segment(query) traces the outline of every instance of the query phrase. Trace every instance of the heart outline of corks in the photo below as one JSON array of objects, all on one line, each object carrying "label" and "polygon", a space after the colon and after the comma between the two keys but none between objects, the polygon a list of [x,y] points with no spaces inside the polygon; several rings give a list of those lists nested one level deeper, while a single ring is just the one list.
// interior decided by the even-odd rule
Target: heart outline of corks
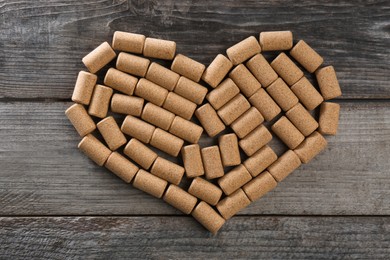
[{"label": "heart outline of corks", "polygon": [[[258,41],[253,35],[227,49],[227,57],[219,53],[208,67],[182,54],[176,54],[176,42],[152,38],[139,34],[116,31],[111,46],[106,41],[82,59],[89,72],[79,71],[72,98],[75,103],[65,113],[82,138],[78,146],[80,150],[100,166],[104,166],[127,183],[155,197],[160,198],[186,214],[190,214],[212,233],[216,233],[229,218],[276,187],[278,182],[283,180],[303,163],[308,163],[327,146],[327,142],[323,135],[336,135],[340,108],[337,103],[323,102],[342,95],[333,66],[321,67],[324,59],[302,39],[293,46],[292,31],[261,32]],[[288,51],[291,57],[309,73],[315,73],[320,92],[314,87],[294,61],[283,52],[281,52],[270,64],[261,53],[265,51]],[[273,136],[263,121],[271,122],[271,130],[289,149],[279,157],[268,144]],[[202,148],[197,144],[204,130],[212,138],[219,135],[218,145]],[[146,143],[174,157],[181,152],[184,166],[181,166],[159,156]],[[104,85],[97,84],[96,73],[116,58],[116,68],[109,68],[104,78]],[[120,128],[113,116],[107,116],[109,107],[113,113],[127,115]],[[192,181],[187,191],[179,186],[185,174]],[[169,69],[150,59],[173,60]],[[309,112],[320,106],[319,123]],[[91,133],[98,129],[106,145]],[[218,135],[229,126],[233,133]],[[240,148],[246,154],[246,159],[241,161]],[[91,116],[102,119],[97,125]],[[194,114],[201,124],[191,121]],[[225,174],[224,167],[235,167]],[[122,154],[117,150],[126,144]],[[126,135],[132,137],[128,142]],[[282,117],[273,122],[282,113]],[[198,83],[202,79],[205,84]],[[206,85],[212,88],[210,92]]]}]

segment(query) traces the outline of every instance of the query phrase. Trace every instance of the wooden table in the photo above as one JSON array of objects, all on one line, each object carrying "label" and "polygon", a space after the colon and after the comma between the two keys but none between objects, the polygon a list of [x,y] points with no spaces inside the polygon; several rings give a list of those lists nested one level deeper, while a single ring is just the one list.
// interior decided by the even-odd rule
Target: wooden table
[{"label": "wooden table", "polygon": [[[321,4],[316,1],[153,1],[94,0],[80,1],[70,0],[30,1],[2,0],[0,4],[0,241],[0,259],[37,258],[59,259],[66,258],[225,258],[332,259],[351,258],[388,259],[390,254],[390,50],[390,1],[327,1]],[[336,69],[344,95],[336,101],[342,106],[338,136],[328,138],[329,144],[326,150],[311,163],[303,166],[262,199],[251,205],[232,219],[213,237],[195,221],[162,202],[133,188],[94,164],[77,150],[78,136],[63,113],[71,104],[70,99],[78,70],[84,69],[80,59],[103,41],[110,41],[115,30],[135,32],[176,41],[180,52],[206,64],[210,63],[217,53],[224,53],[226,48],[246,37],[267,30],[293,30],[295,40],[304,39],[325,58],[325,64],[332,64]],[[213,142],[204,137],[201,146]]]}]

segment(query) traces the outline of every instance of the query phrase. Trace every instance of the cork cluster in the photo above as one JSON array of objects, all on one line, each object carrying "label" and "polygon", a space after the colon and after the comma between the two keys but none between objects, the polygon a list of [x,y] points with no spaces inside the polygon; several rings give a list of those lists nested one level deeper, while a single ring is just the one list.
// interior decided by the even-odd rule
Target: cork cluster
[{"label": "cork cluster", "polygon": [[[340,106],[327,101],[342,95],[333,66],[322,66],[323,58],[302,39],[294,45],[292,31],[261,32],[257,40],[253,35],[227,49],[226,55],[218,54],[208,67],[187,56],[176,53],[176,42],[153,38],[138,34],[116,31],[112,43],[104,42],[82,59],[88,71],[79,71],[72,98],[75,103],[64,112],[82,139],[77,147],[97,164],[105,167],[126,182],[147,193],[166,202],[186,214],[190,214],[212,233],[216,233],[229,218],[273,189],[284,179],[302,164],[308,163],[328,145],[323,135],[335,135],[337,131]],[[268,144],[275,135],[286,145],[286,151],[279,157]],[[202,148],[198,143],[203,133],[216,138],[216,145]],[[165,153],[167,158],[181,156],[183,166],[158,155],[156,149]],[[281,52],[270,62],[261,54],[267,51]],[[319,90],[305,76],[305,72],[315,74]],[[106,70],[104,78],[98,80],[97,71]],[[318,120],[311,112],[320,106]],[[124,115],[119,125],[114,113]],[[170,68],[162,65],[161,60],[170,61]],[[107,67],[115,62],[115,67]]]}]

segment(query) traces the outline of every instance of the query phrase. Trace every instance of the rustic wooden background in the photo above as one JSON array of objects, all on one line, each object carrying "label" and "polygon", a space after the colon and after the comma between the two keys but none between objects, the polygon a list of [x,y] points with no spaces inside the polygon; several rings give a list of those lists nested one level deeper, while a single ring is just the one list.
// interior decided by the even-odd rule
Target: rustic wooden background
[{"label": "rustic wooden background", "polygon": [[[390,254],[390,31],[390,1],[276,1],[196,1],[54,0],[36,0],[32,1],[0,0],[0,259],[39,258],[55,259],[70,258],[220,258],[335,259],[350,258],[388,259]],[[333,64],[337,71],[344,95],[338,101],[342,107],[338,136],[328,138],[329,147],[310,164],[302,167],[261,200],[253,204],[231,220],[213,237],[194,220],[163,203],[134,189],[103,169],[94,164],[77,150],[78,136],[64,115],[64,110],[71,104],[70,99],[77,73],[84,68],[80,59],[101,42],[110,40],[115,30],[130,31],[177,41],[179,52],[207,64],[218,54],[234,43],[250,35],[257,35],[259,31],[292,29],[295,39],[304,39],[324,57],[327,64]],[[202,146],[211,143],[206,138],[202,138]]]}]

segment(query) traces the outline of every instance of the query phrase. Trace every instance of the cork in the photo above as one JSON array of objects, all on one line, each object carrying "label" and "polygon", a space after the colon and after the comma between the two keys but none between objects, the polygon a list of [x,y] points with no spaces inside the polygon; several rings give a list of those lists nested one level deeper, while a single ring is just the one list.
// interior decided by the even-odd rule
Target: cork
[{"label": "cork", "polygon": [[267,171],[265,171],[258,176],[245,185],[242,188],[245,193],[249,199],[253,202],[264,196],[265,194],[274,189],[277,185],[277,183],[270,173]]},{"label": "cork", "polygon": [[150,141],[150,145],[161,150],[162,151],[172,156],[177,157],[184,143],[185,142],[181,139],[159,128],[157,128],[154,132]]},{"label": "cork", "polygon": [[281,109],[276,103],[268,94],[264,89],[261,89],[258,91],[253,95],[249,98],[249,102],[260,112],[266,121],[270,121],[276,117],[281,111]]},{"label": "cork", "polygon": [[252,107],[233,122],[230,126],[239,138],[243,138],[246,136],[253,130],[261,124],[264,120],[263,116],[261,114],[255,107]]},{"label": "cork", "polygon": [[246,66],[261,84],[263,87],[267,87],[278,78],[278,76],[267,60],[266,60],[262,54],[257,54],[253,57],[248,61],[247,60]]},{"label": "cork", "polygon": [[294,151],[298,156],[302,163],[306,164],[310,162],[313,158],[326,148],[327,144],[326,140],[321,134],[316,131],[315,131],[302,142]]},{"label": "cork", "polygon": [[250,204],[250,200],[242,189],[238,189],[238,190],[229,196],[226,197],[217,204],[216,206],[219,212],[226,221]]},{"label": "cork", "polygon": [[304,41],[300,40],[290,51],[290,55],[304,67],[308,72],[312,73],[318,69],[324,61],[322,57]]},{"label": "cork", "polygon": [[190,58],[181,54],[177,54],[171,65],[171,70],[193,81],[198,82],[199,82],[200,79],[205,69],[205,65]]},{"label": "cork", "polygon": [[163,105],[163,108],[187,120],[190,120],[194,113],[197,106],[196,104],[172,92],[169,92],[165,101]]},{"label": "cork", "polygon": [[181,188],[173,184],[170,184],[163,197],[163,200],[172,206],[179,210],[185,214],[190,214],[198,201],[197,198],[187,192]]},{"label": "cork", "polygon": [[321,95],[306,77],[302,77],[301,79],[294,84],[294,85],[290,87],[293,92],[298,98],[301,103],[309,110],[313,110],[314,109],[323,102],[323,98]]},{"label": "cork", "polygon": [[186,120],[178,116],[176,116],[173,121],[171,126],[169,130],[170,133],[190,143],[198,143],[203,131],[202,127],[188,120]]},{"label": "cork", "polygon": [[268,93],[284,112],[290,109],[294,106],[299,102],[298,98],[295,95],[287,85],[281,78],[279,78],[269,86],[266,90]]},{"label": "cork", "polygon": [[251,36],[247,38],[227,49],[226,53],[233,65],[237,65],[245,61],[261,51],[261,49],[259,43],[255,37]]},{"label": "cork", "polygon": [[299,103],[285,113],[287,117],[294,125],[305,137],[308,136],[317,129],[319,125],[318,124],[317,122],[311,115],[302,105],[302,104]]},{"label": "cork", "polygon": [[158,156],[157,155],[157,154],[141,142],[138,140],[134,138],[132,138],[125,147],[124,150],[124,154],[126,155],[136,163],[140,166],[146,170],[149,169]]},{"label": "cork", "polygon": [[268,171],[274,178],[278,183],[284,179],[301,165],[301,162],[299,158],[292,150],[289,150],[286,152],[281,156],[272,164],[268,167]]},{"label": "cork", "polygon": [[131,53],[142,54],[145,40],[146,37],[143,35],[134,33],[130,33],[121,31],[115,31],[114,35],[113,36],[112,46],[114,50],[121,51],[129,52]]},{"label": "cork", "polygon": [[265,145],[254,154],[243,162],[244,165],[250,174],[254,177],[258,176],[263,171],[274,162],[277,160],[277,156],[273,149],[267,145]]},{"label": "cork", "polygon": [[174,90],[175,93],[199,105],[202,104],[203,101],[208,91],[209,90],[205,87],[183,76],[181,76]]},{"label": "cork", "polygon": [[214,137],[225,129],[225,126],[217,114],[217,112],[212,108],[210,104],[206,104],[198,108],[195,112],[195,116],[197,117],[204,129],[210,137]]},{"label": "cork", "polygon": [[242,93],[247,97],[249,97],[255,93],[255,92],[261,88],[261,85],[257,80],[245,66],[244,64],[238,64],[229,74],[229,76],[239,88]]},{"label": "cork", "polygon": [[146,171],[142,169],[140,169],[136,175],[134,179],[133,186],[138,189],[147,193],[157,198],[161,198],[168,184],[167,181],[164,180],[158,177],[153,175]]},{"label": "cork", "polygon": [[259,36],[259,40],[261,47],[263,51],[275,51],[288,50],[292,48],[293,44],[293,35],[291,31],[270,31],[266,32],[261,32]]},{"label": "cork", "polygon": [[202,75],[202,79],[213,88],[217,87],[220,83],[225,77],[233,66],[233,65],[229,59],[223,55],[222,54],[218,54],[206,69]]},{"label": "cork", "polygon": [[213,234],[216,234],[223,225],[224,225],[225,221],[214,209],[205,202],[201,201],[195,208],[191,213],[194,218],[202,225]]},{"label": "cork", "polygon": [[211,205],[215,206],[219,201],[222,195],[222,191],[219,187],[204,179],[199,177],[196,177],[191,183],[190,188],[189,186],[188,192],[201,200],[205,201],[206,202]]},{"label": "cork", "polygon": [[280,53],[271,63],[272,68],[276,71],[279,76],[290,86],[291,86],[304,76],[303,72],[302,72],[296,64],[284,53]]},{"label": "cork", "polygon": [[112,97],[111,102],[111,111],[115,113],[117,113],[136,116],[141,116],[142,111],[144,103],[144,99],[138,97],[115,93]]},{"label": "cork", "polygon": [[104,84],[118,91],[128,95],[133,95],[138,80],[137,78],[114,68],[110,68],[107,72],[104,79]]},{"label": "cork", "polygon": [[247,156],[251,156],[262,147],[268,143],[272,140],[272,135],[270,131],[264,125],[260,125],[245,137],[239,141],[239,145],[243,151],[244,151]]},{"label": "cork", "polygon": [[104,139],[110,150],[114,151],[116,150],[127,142],[127,140],[123,133],[121,131],[118,125],[115,120],[112,116],[110,116],[98,122],[97,127],[98,129]]},{"label": "cork", "polygon": [[102,118],[106,117],[110,103],[110,100],[113,93],[113,89],[110,88],[102,85],[96,85],[93,93],[88,112],[90,115]]},{"label": "cork", "polygon": [[319,128],[318,130],[321,134],[326,135],[336,135],[338,127],[339,119],[340,105],[335,103],[325,102],[323,104],[322,102],[320,109],[319,124]]},{"label": "cork", "polygon": [[202,148],[201,151],[202,158],[204,170],[205,170],[205,175],[206,179],[213,179],[218,178],[224,175],[224,171],[221,158],[220,152],[218,146],[209,146],[211,147]]},{"label": "cork", "polygon": [[111,154],[111,150],[110,150],[103,144],[91,134],[88,134],[82,139],[78,145],[78,148],[93,161],[100,166],[103,166],[106,161],[110,155]]},{"label": "cork", "polygon": [[221,83],[213,90],[207,94],[206,98],[208,101],[213,107],[213,108],[217,110],[223,106],[240,92],[240,90],[237,86],[233,81],[232,79],[228,78]]},{"label": "cork", "polygon": [[173,184],[178,185],[181,181],[182,178],[184,174],[184,168],[176,164],[161,157],[157,157],[150,171],[152,174]]},{"label": "cork", "polygon": [[236,167],[219,179],[218,178],[218,183],[221,188],[226,195],[230,195],[231,194],[248,182],[253,178],[244,165],[240,164],[240,165]]},{"label": "cork", "polygon": [[183,147],[181,153],[184,167],[187,178],[192,178],[204,175],[204,171],[203,164],[201,156],[200,148],[198,144],[191,144],[193,145],[188,145]]},{"label": "cork", "polygon": [[228,134],[220,136],[218,140],[219,141],[219,145],[221,156],[222,162],[224,167],[231,166],[235,166],[240,164],[241,162],[237,136],[233,133],[229,134]]},{"label": "cork", "polygon": [[74,90],[72,96],[72,101],[76,102],[77,103],[85,105],[89,105],[95,85],[96,85],[97,77],[96,75],[83,71],[79,71]]},{"label": "cork", "polygon": [[143,53],[144,56],[154,58],[166,60],[171,60],[174,58],[176,51],[176,43],[173,41],[151,38],[147,37],[145,40],[144,46]]},{"label": "cork", "polygon": [[220,117],[225,124],[225,125],[229,125],[247,111],[251,106],[247,99],[241,94],[237,94],[234,98],[227,103],[217,111],[218,116]]},{"label": "cork", "polygon": [[173,91],[180,77],[180,75],[174,72],[155,62],[152,62],[150,65],[145,77],[145,78],[154,83],[170,91]]},{"label": "cork", "polygon": [[303,134],[297,129],[291,121],[284,116],[282,116],[279,120],[274,123],[271,128],[274,133],[291,149],[295,149],[305,138]]},{"label": "cork", "polygon": [[139,169],[138,167],[123,156],[121,155],[117,152],[113,152],[108,158],[105,164],[105,167],[127,183],[130,183],[138,171]]},{"label": "cork", "polygon": [[162,106],[168,94],[168,90],[144,78],[141,78],[138,82],[135,91],[135,95],[136,95],[158,106]]},{"label": "cork", "polygon": [[108,42],[104,42],[84,57],[83,57],[82,61],[87,68],[91,73],[95,73],[101,69],[114,59],[116,56],[116,54],[109,44]]},{"label": "cork", "polygon": [[80,136],[83,137],[88,134],[92,132],[96,129],[96,125],[92,119],[88,114],[83,105],[79,104],[74,104],[66,110],[65,113],[68,118]]},{"label": "cork", "polygon": [[325,101],[326,100],[333,99],[333,98],[341,96],[341,91],[338,80],[337,79],[336,73],[333,66],[327,66],[316,71],[316,76],[320,91]]},{"label": "cork", "polygon": [[135,138],[145,143],[149,143],[156,128],[152,125],[148,123],[147,123],[140,119],[130,115],[128,115],[124,120],[121,127],[121,130],[123,133]]},{"label": "cork", "polygon": [[170,127],[175,117],[176,116],[172,113],[160,107],[155,105],[152,103],[148,102],[144,107],[143,109],[141,118],[145,121],[155,126],[167,131]]},{"label": "cork", "polygon": [[128,73],[135,76],[143,77],[145,76],[149,66],[150,62],[150,60],[145,58],[127,53],[121,52],[121,54],[120,52],[116,61],[116,68],[121,71]]}]

